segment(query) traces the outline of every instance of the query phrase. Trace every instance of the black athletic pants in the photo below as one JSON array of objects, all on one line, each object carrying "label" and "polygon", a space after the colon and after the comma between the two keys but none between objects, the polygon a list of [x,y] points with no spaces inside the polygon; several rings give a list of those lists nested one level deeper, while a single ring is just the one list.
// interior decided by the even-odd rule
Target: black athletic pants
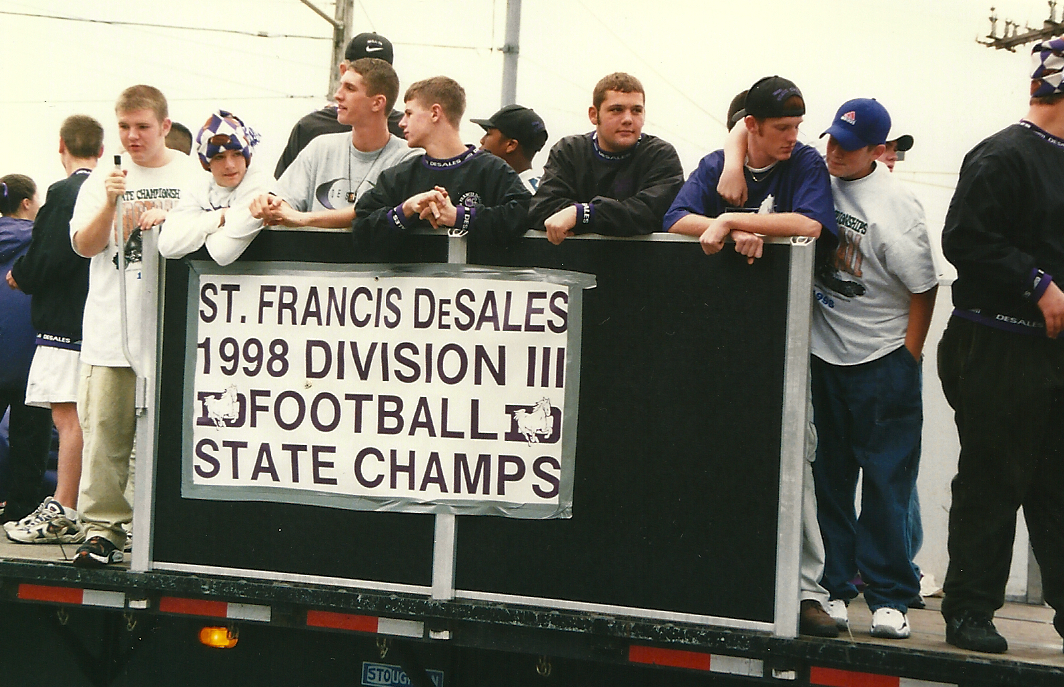
[{"label": "black athletic pants", "polygon": [[17,520],[34,511],[45,495],[42,491],[42,479],[45,471],[51,440],[52,422],[50,409],[24,405],[25,382],[10,388],[0,388],[0,417],[9,408],[8,442],[9,446],[6,475],[2,476],[7,494],[7,504],[2,521]]},{"label": "black athletic pants", "polygon": [[1045,600],[1058,611],[1058,622],[1064,617],[1064,340],[1010,333],[953,316],[938,348],[938,368],[945,396],[953,408],[961,445],[957,474],[953,480],[948,539],[949,564],[944,585],[942,612],[947,620],[963,611],[976,611],[991,615],[1002,606],[1010,567],[1018,507],[1023,507],[1033,550],[1041,568]]}]

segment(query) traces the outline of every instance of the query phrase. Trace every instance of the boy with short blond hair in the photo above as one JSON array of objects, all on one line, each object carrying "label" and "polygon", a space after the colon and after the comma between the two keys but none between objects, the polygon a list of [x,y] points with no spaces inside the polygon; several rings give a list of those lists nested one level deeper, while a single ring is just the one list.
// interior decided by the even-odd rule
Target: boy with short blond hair
[{"label": "boy with short blond hair", "polygon": [[[155,274],[142,274],[142,234],[160,224],[201,170],[190,157],[166,148],[165,137],[170,128],[166,98],[158,89],[143,84],[124,90],[116,105],[120,140],[124,149],[120,167],[98,166],[81,187],[70,224],[71,245],[79,255],[91,258],[88,294],[84,312],[78,406],[84,438],[83,469],[79,502],[87,538],[73,558],[75,567],[100,567],[122,560],[126,536],[123,526],[131,521],[133,511],[125,495],[135,430],[135,398],[136,376],[133,366],[146,364],[140,335],[144,328],[137,315],[144,297],[144,284],[155,281]],[[117,225],[123,228],[125,274],[119,274]],[[127,308],[129,324],[123,333],[121,309]],[[126,283],[126,302],[121,300],[119,279]],[[116,223],[116,201],[121,200],[121,223]],[[123,335],[128,336],[129,360],[123,350]]]}]

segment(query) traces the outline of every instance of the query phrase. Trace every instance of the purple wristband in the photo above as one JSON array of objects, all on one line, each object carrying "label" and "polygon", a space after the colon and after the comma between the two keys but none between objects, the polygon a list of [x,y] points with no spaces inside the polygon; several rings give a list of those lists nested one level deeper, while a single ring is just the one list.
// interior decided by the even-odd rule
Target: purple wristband
[{"label": "purple wristband", "polygon": [[1028,290],[1024,292],[1024,297],[1034,302],[1038,302],[1053,280],[1053,276],[1037,268],[1032,271],[1031,280],[1031,284]]},{"label": "purple wristband", "polygon": [[575,203],[576,210],[577,214],[576,219],[576,225],[586,227],[591,224],[593,217],[593,206],[589,203]]},{"label": "purple wristband", "polygon": [[388,216],[393,225],[396,229],[404,229],[408,228],[411,221],[404,213],[402,203],[389,211]]}]

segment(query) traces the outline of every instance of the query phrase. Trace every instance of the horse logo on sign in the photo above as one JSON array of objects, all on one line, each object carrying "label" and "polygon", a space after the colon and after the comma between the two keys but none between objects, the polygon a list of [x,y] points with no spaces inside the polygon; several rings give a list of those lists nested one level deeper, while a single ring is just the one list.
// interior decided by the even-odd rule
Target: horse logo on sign
[{"label": "horse logo on sign", "polygon": [[516,433],[523,437],[528,445],[540,442],[541,435],[550,443],[552,438],[556,441],[555,433],[556,425],[555,409],[553,408],[549,399],[544,397],[533,406],[531,410],[520,406],[508,406],[506,410],[512,414],[512,424],[516,429]]}]

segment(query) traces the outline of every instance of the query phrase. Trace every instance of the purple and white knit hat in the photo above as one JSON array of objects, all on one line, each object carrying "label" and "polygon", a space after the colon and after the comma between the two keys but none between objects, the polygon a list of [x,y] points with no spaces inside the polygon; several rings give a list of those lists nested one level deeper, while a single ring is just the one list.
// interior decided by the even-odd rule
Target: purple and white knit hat
[{"label": "purple and white knit hat", "polygon": [[1032,47],[1032,61],[1033,67],[1032,80],[1039,80],[1042,82],[1030,96],[1034,97],[1043,97],[1064,91],[1063,83],[1064,79],[1064,38],[1057,38],[1037,43]]},{"label": "purple and white knit hat", "polygon": [[252,149],[260,140],[259,135],[235,115],[225,110],[217,110],[208,119],[200,130],[196,138],[197,151],[204,170],[210,171],[209,163],[212,157],[225,150],[233,150],[240,151],[250,166]]}]

